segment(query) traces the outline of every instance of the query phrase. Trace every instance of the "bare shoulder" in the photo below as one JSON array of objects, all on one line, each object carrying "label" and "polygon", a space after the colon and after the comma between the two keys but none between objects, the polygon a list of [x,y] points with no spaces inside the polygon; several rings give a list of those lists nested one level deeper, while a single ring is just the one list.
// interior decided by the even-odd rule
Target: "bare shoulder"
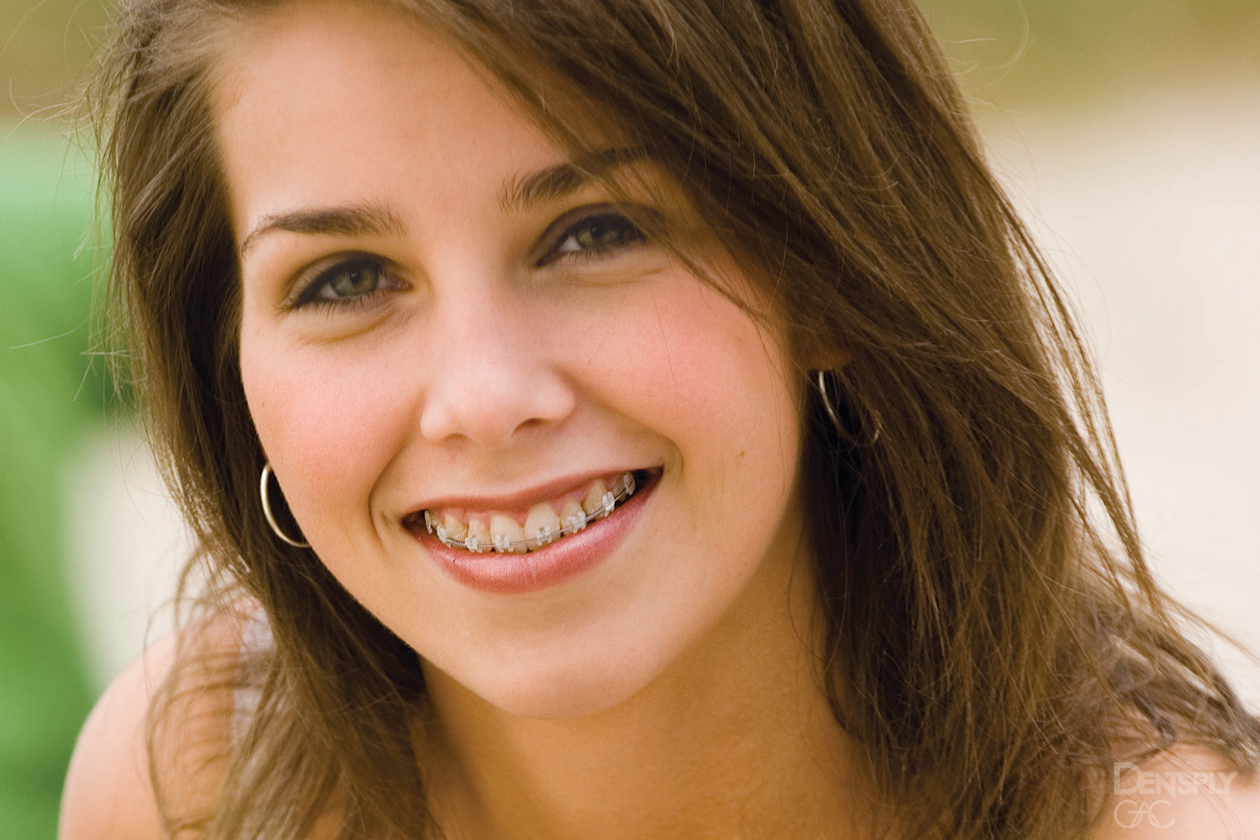
[{"label": "bare shoulder", "polygon": [[[235,664],[240,660],[240,622],[221,618],[185,635],[183,643],[173,634],[152,646],[116,678],[96,704],[79,735],[63,791],[58,840],[146,840],[166,837],[153,780],[160,777],[163,804],[179,812],[210,806],[218,788],[216,784],[230,759]],[[156,726],[151,718],[158,712]]]},{"label": "bare shoulder", "polygon": [[1260,840],[1260,776],[1243,774],[1222,756],[1205,749],[1185,747],[1140,765],[1123,762],[1117,764],[1109,781],[1109,798],[1100,823],[1091,835],[1091,840]]},{"label": "bare shoulder", "polygon": [[175,652],[175,639],[167,638],[152,647],[119,675],[100,698],[80,733],[70,765],[62,799],[59,832],[60,840],[89,840],[93,838],[161,838],[163,834],[150,777],[146,740],[146,720],[153,696],[172,668]]}]

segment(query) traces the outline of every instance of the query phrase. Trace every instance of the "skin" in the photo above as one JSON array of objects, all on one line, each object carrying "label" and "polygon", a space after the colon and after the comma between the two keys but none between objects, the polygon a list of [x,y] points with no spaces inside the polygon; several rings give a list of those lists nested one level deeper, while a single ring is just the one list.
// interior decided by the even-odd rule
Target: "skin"
[{"label": "skin", "polygon": [[[837,824],[840,780],[834,769],[842,740],[811,680],[813,661],[804,645],[813,601],[798,488],[802,379],[774,336],[654,243],[625,232],[616,246],[569,253],[572,214],[606,206],[611,197],[595,183],[537,204],[505,207],[505,191],[568,158],[457,55],[430,34],[383,10],[329,4],[288,6],[226,40],[216,119],[244,278],[240,352],[244,388],[263,445],[306,540],[350,592],[419,653],[441,724],[426,754],[446,819],[480,836],[615,837],[625,832],[702,837]],[[504,595],[471,589],[449,576],[402,525],[407,514],[448,498],[490,499],[571,478],[642,467],[662,474],[625,539],[595,569],[535,593]],[[633,177],[632,199],[656,213],[732,287],[743,282],[739,266],[700,235],[676,188],[645,190],[661,180],[646,160],[609,174]],[[389,223],[351,233],[277,229],[275,218],[351,206],[371,209]],[[372,255],[383,274],[372,292],[339,298],[322,270],[348,255]],[[300,304],[322,289],[330,305]]]},{"label": "skin", "polygon": [[[505,213],[498,198],[507,184],[565,160],[530,123],[511,111],[462,61],[431,38],[378,13],[317,6],[269,21],[231,50],[219,126],[239,241],[268,218],[302,209],[361,205],[388,208],[401,231],[349,236],[271,231],[255,238],[243,257],[242,376],[251,412],[286,499],[316,553],[349,590],[436,667],[504,711],[541,719],[600,713],[641,690],[746,597],[784,599],[784,582],[802,546],[797,479],[799,394],[790,386],[786,360],[749,317],[648,243],[538,265],[552,223],[577,207],[601,206],[608,197],[593,187],[526,213]],[[664,472],[634,530],[606,562],[577,579],[541,592],[508,597],[471,590],[446,576],[401,522],[409,513],[450,497],[492,498],[562,479],[638,467],[660,467]],[[348,253],[380,254],[398,277],[386,288],[323,308],[288,306],[305,267]]]},{"label": "skin", "polygon": [[[687,271],[661,246],[626,235],[614,247],[578,255],[564,251],[574,210],[605,206],[610,198],[595,184],[529,207],[505,207],[501,197],[511,185],[565,161],[567,157],[439,39],[385,10],[335,3],[293,3],[243,22],[223,38],[215,119],[242,268],[241,365],[250,411],[288,504],[317,555],[361,602],[418,652],[438,715],[432,729],[415,729],[435,811],[450,836],[486,838],[869,837],[847,744],[816,687],[810,618],[815,604],[798,482],[803,367],[830,366],[838,360],[792,360],[778,336]],[[406,514],[448,497],[498,497],[566,477],[652,467],[662,474],[633,529],[599,566],[545,590],[508,596],[469,589],[440,569],[401,523]],[[151,693],[171,664],[167,643],[118,678],[85,726],[66,785],[62,838],[160,837],[141,732]],[[746,289],[744,268],[713,244],[676,187],[641,160],[622,171],[632,198],[655,212],[729,289]],[[313,278],[350,255],[382,278],[355,302],[310,305]],[[370,207],[378,224],[353,232],[299,232],[268,225],[288,213]],[[197,732],[195,742],[212,755],[228,748],[227,732]],[[1255,788],[1236,782],[1232,808],[1255,808]],[[1240,835],[1188,817],[1197,838]],[[1192,804],[1185,798],[1159,813],[1173,817]],[[1099,837],[1134,836],[1104,823]]]}]

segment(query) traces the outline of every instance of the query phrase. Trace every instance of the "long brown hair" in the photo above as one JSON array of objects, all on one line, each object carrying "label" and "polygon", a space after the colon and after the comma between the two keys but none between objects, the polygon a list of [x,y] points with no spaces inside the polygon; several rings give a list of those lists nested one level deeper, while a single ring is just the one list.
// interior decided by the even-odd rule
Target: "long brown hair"
[{"label": "long brown hair", "polygon": [[[1249,770],[1260,756],[1260,728],[1205,656],[1177,629],[1175,605],[1156,587],[1145,563],[1095,376],[1062,294],[988,168],[962,101],[920,13],[906,0],[399,0],[391,3],[436,31],[485,70],[559,141],[580,152],[572,115],[549,108],[544,84],[560,83],[579,113],[615,124],[677,181],[728,248],[754,261],[766,295],[786,320],[795,346],[847,353],[851,361],[826,376],[837,417],[811,391],[804,470],[826,648],[820,671],[837,720],[865,748],[865,778],[911,836],[1058,838],[1082,836],[1101,806],[1112,762],[1187,740],[1211,746]],[[424,709],[425,691],[417,656],[346,593],[312,552],[283,545],[268,530],[255,495],[263,458],[243,394],[237,357],[239,277],[209,113],[217,34],[268,4],[231,0],[130,0],[121,10],[119,37],[104,63],[95,99],[115,230],[113,296],[130,329],[130,360],[171,485],[201,539],[216,608],[186,631],[204,654],[213,620],[260,603],[275,637],[254,667],[177,671],[155,712],[154,744],[187,697],[250,679],[262,693],[258,713],[221,759],[223,784],[199,812],[166,799],[169,826],[216,838],[303,837],[336,791],[342,836],[424,835],[431,827],[410,729]],[[173,759],[154,754],[159,777]]]}]

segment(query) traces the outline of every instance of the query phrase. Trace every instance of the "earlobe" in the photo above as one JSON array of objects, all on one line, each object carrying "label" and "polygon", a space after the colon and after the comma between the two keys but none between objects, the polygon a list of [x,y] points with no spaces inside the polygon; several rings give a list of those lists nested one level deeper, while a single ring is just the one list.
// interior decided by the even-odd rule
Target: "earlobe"
[{"label": "earlobe", "polygon": [[804,366],[807,370],[830,371],[838,370],[850,362],[851,354],[848,349],[838,344],[827,344],[814,340],[806,346],[802,355]]}]

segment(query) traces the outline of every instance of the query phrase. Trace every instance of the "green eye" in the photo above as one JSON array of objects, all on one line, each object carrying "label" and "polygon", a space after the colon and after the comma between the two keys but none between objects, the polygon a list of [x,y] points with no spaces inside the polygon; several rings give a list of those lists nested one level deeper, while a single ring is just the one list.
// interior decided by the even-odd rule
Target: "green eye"
[{"label": "green eye", "polygon": [[339,306],[364,302],[375,299],[378,294],[401,288],[402,284],[398,283],[380,258],[369,255],[354,255],[324,269],[311,279],[293,304],[293,308],[300,308],[308,305],[327,306]]},{"label": "green eye", "polygon": [[587,255],[594,256],[644,240],[643,234],[630,220],[619,214],[606,213],[585,217],[570,227],[558,238],[558,243],[552,253],[552,258],[573,255]]},{"label": "green eye", "polygon": [[333,269],[336,273],[322,287],[318,296],[327,299],[331,297],[344,298],[360,296],[376,291],[380,284],[380,274],[379,267],[371,264],[359,264]]}]

